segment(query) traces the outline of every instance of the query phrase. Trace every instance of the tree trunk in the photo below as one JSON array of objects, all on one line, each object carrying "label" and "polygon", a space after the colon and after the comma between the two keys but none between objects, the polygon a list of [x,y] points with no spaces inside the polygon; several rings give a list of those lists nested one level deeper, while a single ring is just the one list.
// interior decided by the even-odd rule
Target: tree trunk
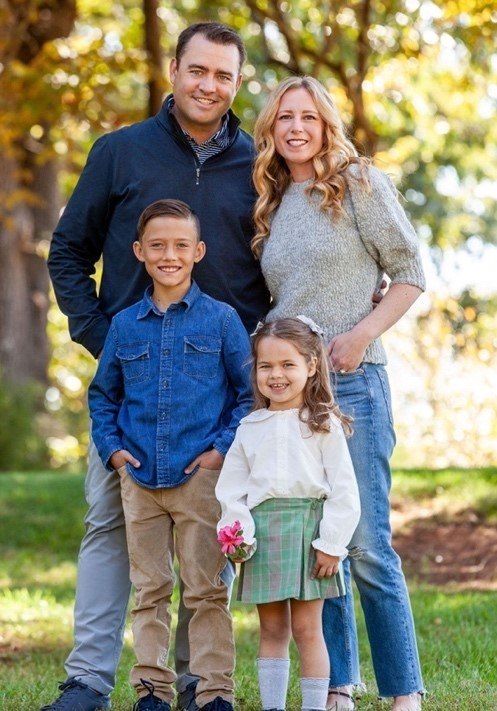
[{"label": "tree trunk", "polygon": [[45,382],[49,353],[46,325],[49,283],[45,254],[51,231],[55,225],[60,203],[58,195],[56,166],[52,161],[34,169],[33,195],[37,204],[32,204],[32,200],[15,200],[16,193],[20,195],[24,187],[20,181],[20,167],[14,157],[2,155],[0,159],[2,166],[0,178],[0,195],[8,196],[3,204],[14,201],[14,206],[0,223],[0,366],[3,376],[10,381],[21,383],[33,380]]},{"label": "tree trunk", "polygon": [[149,116],[155,115],[160,109],[162,102],[165,85],[163,67],[163,57],[160,39],[161,33],[159,17],[157,13],[158,7],[158,0],[143,0],[144,24],[144,37],[145,47],[148,56],[149,78],[149,100],[148,104]]},{"label": "tree trunk", "polygon": [[[32,380],[46,382],[49,351],[46,329],[49,287],[49,280],[45,259],[52,230],[56,224],[60,208],[56,161],[48,157],[42,158],[44,146],[36,143],[28,135],[29,126],[19,126],[16,140],[9,139],[8,132],[0,141],[0,375],[13,382],[22,383]],[[0,64],[4,65],[3,79],[14,62],[30,65],[42,50],[44,44],[56,38],[66,36],[72,29],[76,16],[76,0],[31,0],[25,3],[14,0],[0,0]],[[10,110],[15,112],[16,98],[9,95]],[[38,124],[46,124],[46,116],[39,116]]]}]

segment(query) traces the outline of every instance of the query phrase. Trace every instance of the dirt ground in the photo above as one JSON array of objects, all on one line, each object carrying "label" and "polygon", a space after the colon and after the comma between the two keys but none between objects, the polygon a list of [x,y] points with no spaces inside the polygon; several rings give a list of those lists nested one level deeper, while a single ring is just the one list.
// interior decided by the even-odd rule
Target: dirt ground
[{"label": "dirt ground", "polygon": [[394,532],[394,547],[402,558],[406,575],[419,581],[437,585],[448,585],[460,588],[484,590],[497,590],[497,526],[479,522],[475,513],[467,510],[450,520],[437,520],[438,512],[425,507],[415,507],[411,502],[403,509],[402,504],[394,502],[392,506],[392,524]]}]

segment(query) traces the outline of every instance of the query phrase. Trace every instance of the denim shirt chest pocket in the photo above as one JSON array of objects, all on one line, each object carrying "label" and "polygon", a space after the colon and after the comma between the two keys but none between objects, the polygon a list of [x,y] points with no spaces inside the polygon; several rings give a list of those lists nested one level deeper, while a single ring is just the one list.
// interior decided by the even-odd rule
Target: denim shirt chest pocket
[{"label": "denim shirt chest pocket", "polygon": [[183,372],[187,375],[197,378],[213,378],[217,375],[220,362],[222,342],[220,338],[212,336],[198,335],[189,335],[184,337],[183,362]]},{"label": "denim shirt chest pocket", "polygon": [[120,361],[124,379],[126,384],[137,384],[145,382],[149,378],[150,372],[150,350],[148,341],[139,343],[125,344],[119,346],[116,351],[116,355]]}]

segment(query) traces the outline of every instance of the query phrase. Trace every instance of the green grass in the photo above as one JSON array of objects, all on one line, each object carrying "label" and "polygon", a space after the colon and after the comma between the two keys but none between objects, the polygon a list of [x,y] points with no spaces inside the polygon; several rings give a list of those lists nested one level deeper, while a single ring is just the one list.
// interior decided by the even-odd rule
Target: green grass
[{"label": "green grass", "polygon": [[436,520],[451,520],[459,514],[465,515],[469,512],[476,515],[478,519],[491,523],[497,523],[497,467],[490,467],[485,469],[473,470],[451,468],[435,471],[429,471],[421,469],[401,470],[395,472],[393,494],[392,498],[394,503],[402,500],[404,504],[429,502],[436,505]]},{"label": "green grass", "polygon": [[[34,711],[55,697],[57,680],[64,679],[63,662],[71,646],[73,601],[77,552],[83,529],[84,502],[82,476],[52,473],[0,475],[0,708],[4,711]],[[467,709],[471,711],[491,711],[497,709],[497,636],[494,632],[497,615],[497,596],[494,592],[453,590],[424,586],[410,586],[426,685],[430,693],[425,708],[436,710]],[[477,512],[481,519],[495,520],[496,469],[473,471],[416,471],[397,472],[394,496],[418,501],[442,496],[448,510],[467,508]],[[257,624],[254,608],[234,604],[234,612],[237,642],[237,690],[239,711],[255,711],[259,709],[255,664],[257,644]],[[114,711],[131,711],[135,696],[125,680],[133,659],[130,634],[128,629],[113,702]],[[359,702],[359,709],[388,709],[376,699],[374,681],[362,617],[359,613],[359,630],[364,679],[369,690]],[[287,710],[299,710],[297,660],[293,651],[292,679]]]}]

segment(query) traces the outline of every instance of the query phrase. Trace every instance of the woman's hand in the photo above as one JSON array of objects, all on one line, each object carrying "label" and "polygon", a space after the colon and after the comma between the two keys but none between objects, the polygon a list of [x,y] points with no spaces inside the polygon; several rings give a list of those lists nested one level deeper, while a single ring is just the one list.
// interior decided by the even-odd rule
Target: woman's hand
[{"label": "woman's hand", "polygon": [[344,333],[337,335],[330,341],[329,348],[329,353],[332,369],[336,372],[350,372],[355,371],[363,360],[366,349],[370,341],[356,326],[353,329]]},{"label": "woman's hand", "polygon": [[374,309],[351,330],[333,338],[329,345],[330,360],[333,368],[336,372],[344,371],[349,372],[356,370],[363,359],[367,346],[374,340],[379,337],[402,317],[422,292],[419,287],[402,283],[391,284],[387,292]]},{"label": "woman's hand", "polygon": [[330,577],[338,572],[340,560],[340,557],[327,554],[319,550],[315,550],[315,556],[316,560],[311,575],[312,578],[317,578],[321,579],[325,577]]}]

